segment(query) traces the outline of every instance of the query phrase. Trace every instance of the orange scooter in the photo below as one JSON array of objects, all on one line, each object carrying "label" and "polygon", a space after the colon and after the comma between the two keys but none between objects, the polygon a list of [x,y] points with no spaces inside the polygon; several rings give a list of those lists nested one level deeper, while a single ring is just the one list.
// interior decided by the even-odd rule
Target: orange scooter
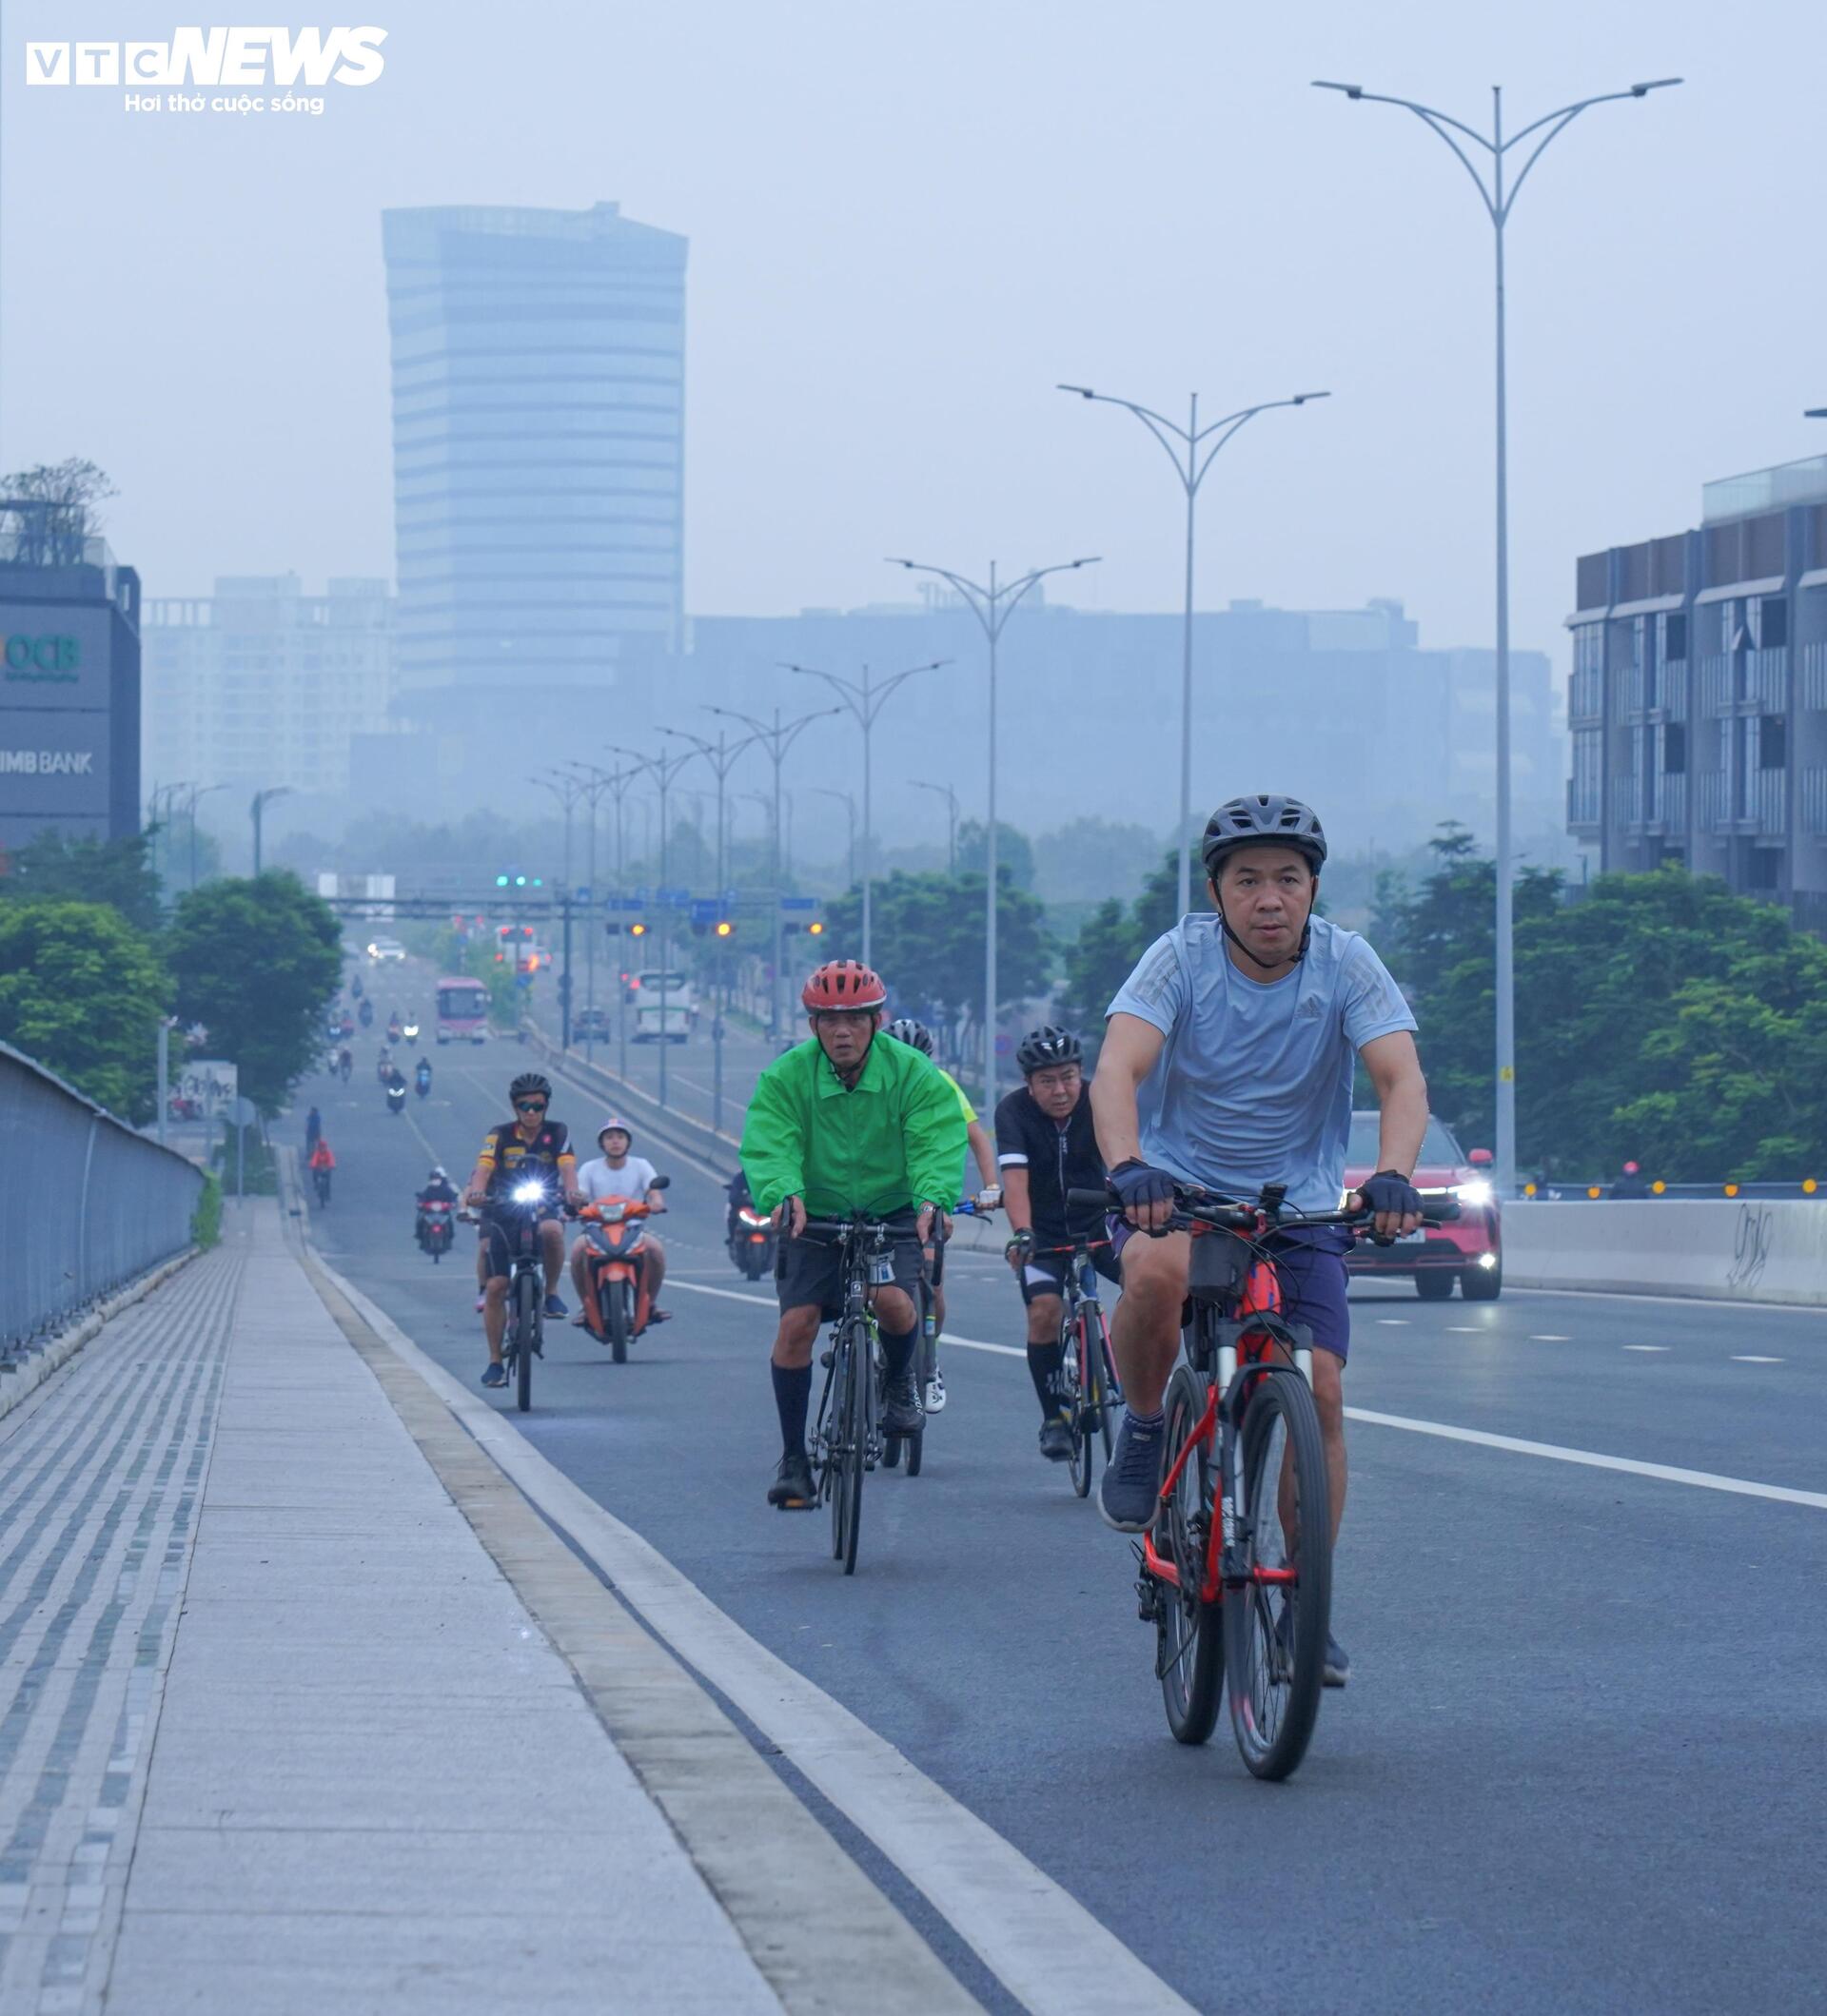
[{"label": "orange scooter", "polygon": [[[649,1205],[644,1199],[604,1198],[582,1206],[576,1215],[584,1227],[587,1249],[584,1265],[592,1290],[583,1309],[589,1329],[610,1348],[615,1363],[625,1363],[629,1342],[645,1331],[650,1318],[652,1297],[644,1253]],[[671,1179],[660,1175],[651,1186],[657,1190],[667,1188]]]}]

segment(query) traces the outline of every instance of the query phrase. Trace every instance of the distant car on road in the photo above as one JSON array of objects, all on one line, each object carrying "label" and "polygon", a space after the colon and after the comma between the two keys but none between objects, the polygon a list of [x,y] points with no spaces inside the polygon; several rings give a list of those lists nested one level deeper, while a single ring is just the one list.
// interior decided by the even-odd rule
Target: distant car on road
[{"label": "distant car on road", "polygon": [[393,937],[379,936],[369,942],[366,948],[367,954],[371,961],[377,964],[389,961],[403,962],[407,955],[403,944]]},{"label": "distant car on road", "polygon": [[[1349,1274],[1373,1278],[1412,1278],[1421,1300],[1436,1301],[1450,1298],[1456,1281],[1466,1300],[1496,1300],[1502,1287],[1501,1209],[1489,1178],[1491,1156],[1487,1149],[1464,1152],[1449,1128],[1437,1119],[1429,1120],[1413,1179],[1420,1189],[1453,1189],[1462,1214],[1455,1223],[1426,1226],[1385,1246],[1362,1239],[1346,1259]],[[1376,1111],[1353,1111],[1345,1182],[1347,1191],[1376,1171],[1381,1120]]]},{"label": "distant car on road", "polygon": [[607,1011],[599,1008],[584,1008],[574,1016],[572,1024],[573,1041],[606,1041],[614,1035],[613,1021]]}]

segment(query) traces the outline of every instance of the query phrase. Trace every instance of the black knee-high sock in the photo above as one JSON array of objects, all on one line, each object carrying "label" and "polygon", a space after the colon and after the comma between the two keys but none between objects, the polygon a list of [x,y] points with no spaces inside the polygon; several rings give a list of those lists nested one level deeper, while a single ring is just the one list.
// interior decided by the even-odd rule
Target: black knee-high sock
[{"label": "black knee-high sock", "polygon": [[888,1377],[892,1380],[897,1380],[905,1375],[920,1334],[917,1327],[898,1336],[882,1331],[881,1341]]},{"label": "black knee-high sock", "polygon": [[790,1456],[804,1454],[812,1374],[810,1365],[789,1368],[771,1362],[772,1380],[785,1453]]},{"label": "black knee-high sock", "polygon": [[1029,1366],[1044,1417],[1050,1419],[1059,1410],[1058,1382],[1063,1361],[1063,1347],[1057,1340],[1042,1343],[1029,1342],[1027,1347]]}]

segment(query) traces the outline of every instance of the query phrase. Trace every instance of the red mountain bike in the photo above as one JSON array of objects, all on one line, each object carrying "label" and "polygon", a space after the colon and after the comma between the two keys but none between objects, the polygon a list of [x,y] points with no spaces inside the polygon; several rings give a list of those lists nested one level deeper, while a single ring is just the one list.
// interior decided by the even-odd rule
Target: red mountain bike
[{"label": "red mountain bike", "polygon": [[[1163,1479],[1155,1523],[1139,1547],[1139,1615],[1157,1626],[1157,1668],[1169,1727],[1179,1742],[1201,1745],[1214,1729],[1227,1673],[1232,1727],[1246,1766],[1258,1778],[1284,1779],[1298,1766],[1311,1738],[1323,1686],[1331,1588],[1330,1503],[1323,1438],[1311,1389],[1311,1332],[1286,1319],[1269,1239],[1296,1227],[1365,1226],[1366,1210],[1306,1214],[1285,1208],[1285,1185],[1268,1185],[1252,1205],[1177,1185],[1170,1228],[1192,1233],[1184,1356],[1167,1389]],[[1423,1200],[1426,1222],[1446,1222],[1459,1214],[1453,1199],[1430,1194]],[[1071,1203],[1114,1202],[1102,1192],[1071,1192]]]}]

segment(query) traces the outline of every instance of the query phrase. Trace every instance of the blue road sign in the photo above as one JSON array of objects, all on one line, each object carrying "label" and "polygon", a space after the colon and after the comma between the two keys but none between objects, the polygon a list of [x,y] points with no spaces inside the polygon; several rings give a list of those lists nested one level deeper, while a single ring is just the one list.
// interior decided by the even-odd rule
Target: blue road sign
[{"label": "blue road sign", "polygon": [[819,898],[811,896],[784,895],[779,899],[782,911],[809,911],[818,909]]}]

